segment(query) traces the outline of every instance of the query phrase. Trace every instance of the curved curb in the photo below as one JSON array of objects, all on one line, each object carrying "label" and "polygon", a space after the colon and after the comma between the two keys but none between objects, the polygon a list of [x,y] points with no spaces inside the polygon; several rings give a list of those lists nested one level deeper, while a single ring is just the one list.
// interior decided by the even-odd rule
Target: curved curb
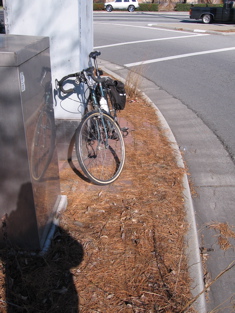
[{"label": "curved curb", "polygon": [[[203,274],[202,263],[200,253],[199,243],[196,224],[195,214],[191,194],[187,175],[188,174],[184,173],[183,178],[183,193],[185,206],[186,217],[189,227],[187,234],[185,238],[186,244],[186,255],[188,259],[189,273],[192,280],[191,291],[194,298],[204,290]],[[160,121],[161,125],[166,137],[167,137],[176,157],[177,165],[181,168],[185,169],[183,159],[181,154],[176,140],[167,122],[164,117],[160,111],[152,101],[143,93],[141,94],[147,102],[151,104],[155,111]],[[206,302],[204,293],[202,293],[194,305],[195,309],[200,313],[206,313]]]},{"label": "curved curb", "polygon": [[58,199],[58,201],[56,209],[56,214],[53,220],[47,236],[46,240],[42,249],[39,254],[40,256],[44,256],[48,251],[50,247],[51,243],[52,240],[55,232],[60,223],[60,217],[62,213],[66,210],[68,202],[67,200],[67,196],[63,195],[60,195]]},{"label": "curved curb", "polygon": [[[188,178],[186,173],[184,173],[183,178],[183,184],[184,190],[183,194],[185,206],[186,217],[189,227],[187,234],[185,238],[186,244],[186,255],[188,259],[189,273],[192,280],[191,290],[193,298],[202,293],[198,298],[193,305],[197,312],[202,313],[206,313],[206,301],[204,291],[203,272],[199,246],[195,215],[192,198],[189,185]],[[169,141],[174,151],[178,167],[185,169],[183,159],[181,154],[176,140],[166,120],[160,111],[154,103],[150,99],[145,93],[140,90],[142,96],[154,109],[160,121],[162,129]],[[108,74],[125,83],[125,79],[109,69],[104,65],[99,66]]]},{"label": "curved curb", "polygon": [[235,29],[231,30],[230,29],[220,30],[222,31],[217,30],[207,29],[202,29],[204,28],[200,26],[202,25],[198,25],[198,27],[192,28],[180,24],[176,26],[177,25],[172,25],[172,26],[168,24],[164,25],[154,24],[149,24],[148,26],[159,28],[172,30],[189,32],[198,33],[208,34],[215,35],[225,35],[223,36],[235,35]]}]

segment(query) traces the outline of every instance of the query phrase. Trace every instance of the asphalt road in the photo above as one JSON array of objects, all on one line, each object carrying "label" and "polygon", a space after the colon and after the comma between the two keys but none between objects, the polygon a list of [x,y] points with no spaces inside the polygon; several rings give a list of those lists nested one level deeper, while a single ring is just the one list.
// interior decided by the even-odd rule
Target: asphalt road
[{"label": "asphalt road", "polygon": [[[233,135],[235,132],[235,106],[233,102],[235,98],[234,77],[233,71],[235,47],[235,36],[221,37],[210,35],[205,35],[185,34],[174,32],[158,31],[154,28],[144,28],[143,22],[146,26],[160,19],[161,23],[165,20],[173,22],[179,20],[187,21],[188,15],[175,15],[170,19],[169,14],[160,14],[160,18],[156,18],[156,14],[151,14],[149,23],[145,15],[139,13],[135,16],[132,14],[122,14],[119,22],[115,13],[112,25],[109,24],[108,31],[108,35],[104,30],[106,24],[95,24],[94,31],[95,33],[95,46],[102,47],[103,45],[130,42],[130,45],[118,45],[116,49],[111,47],[102,50],[102,57],[118,64],[129,64],[137,62],[141,65],[145,61],[154,60],[153,62],[144,66],[144,75],[187,105],[191,109],[195,111],[198,115],[216,135],[230,154],[231,158],[235,159],[235,142]],[[150,41],[145,44],[143,43],[131,43],[134,41],[142,41],[147,39]],[[123,62],[123,54],[121,54],[122,61],[120,58],[120,50],[125,54],[125,63]],[[176,59],[163,59],[171,56],[173,57],[180,56]],[[212,50],[225,49],[213,54]],[[202,55],[196,53],[204,51],[209,53]],[[173,42],[169,37],[177,38]],[[185,54],[196,54],[187,57]],[[130,23],[132,27],[124,26]],[[101,22],[105,23],[102,15]],[[110,18],[105,22],[110,23]],[[137,18],[133,23],[133,17]],[[156,37],[159,41],[153,41]],[[108,53],[112,48],[112,54]],[[100,38],[96,37],[97,32]],[[122,32],[125,28],[125,34]]]},{"label": "asphalt road", "polygon": [[[103,59],[116,64],[116,72],[120,74],[129,69],[137,68],[143,76],[156,86],[156,92],[143,85],[143,90],[158,107],[165,117],[173,132],[186,161],[197,196],[193,200],[198,226],[198,231],[205,263],[206,282],[211,281],[235,259],[234,249],[235,241],[231,234],[224,238],[219,231],[214,229],[211,225],[221,226],[227,223],[234,232],[235,222],[234,206],[235,200],[235,141],[233,137],[235,130],[235,104],[234,73],[235,35],[226,36],[165,29],[158,27],[178,22],[182,24],[182,29],[193,22],[188,20],[188,14],[159,14],[121,13],[107,13],[94,13],[94,46],[101,51]],[[216,312],[235,312],[235,269],[233,268],[213,284],[208,294],[208,311],[220,306]],[[225,251],[218,243],[218,238],[227,239],[231,246]]]},{"label": "asphalt road", "polygon": [[107,23],[111,22],[113,23],[116,21],[121,22],[121,23],[126,21],[129,22],[140,25],[141,24],[146,25],[146,23],[166,23],[164,22],[171,23],[175,23],[181,21],[189,21],[189,14],[186,12],[178,12],[174,14],[174,12],[169,12],[171,13],[165,12],[158,13],[150,12],[139,12],[137,11],[133,13],[130,13],[126,11],[119,13],[121,12],[114,11],[110,13],[103,11],[105,12],[97,12],[99,13],[94,12],[94,20],[96,21]]}]

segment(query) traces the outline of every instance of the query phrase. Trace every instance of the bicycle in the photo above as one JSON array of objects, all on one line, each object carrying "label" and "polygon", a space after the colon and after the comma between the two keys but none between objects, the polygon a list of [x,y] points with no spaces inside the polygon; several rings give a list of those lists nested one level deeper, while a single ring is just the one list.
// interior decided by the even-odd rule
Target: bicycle
[{"label": "bicycle", "polygon": [[101,77],[102,73],[98,68],[97,62],[97,58],[101,53],[98,51],[94,51],[89,54],[89,58],[93,60],[94,65],[79,72],[64,76],[60,81],[56,80],[56,88],[65,94],[74,93],[75,88],[65,90],[66,81],[70,78],[75,78],[75,84],[86,84],[90,92],[88,100],[86,104],[84,115],[75,133],[75,148],[78,161],[83,172],[91,182],[100,185],[106,185],[115,181],[121,173],[125,162],[125,147],[122,133],[123,129],[121,129],[115,119],[116,112],[110,111],[107,99],[108,90],[107,86],[112,83],[112,79],[108,77]]}]

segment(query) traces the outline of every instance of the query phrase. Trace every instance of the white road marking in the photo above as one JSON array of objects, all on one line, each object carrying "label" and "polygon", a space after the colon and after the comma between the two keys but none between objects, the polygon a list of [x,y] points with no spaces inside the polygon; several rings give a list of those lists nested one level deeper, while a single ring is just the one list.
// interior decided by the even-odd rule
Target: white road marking
[{"label": "white road marking", "polygon": [[176,39],[180,39],[196,37],[201,36],[206,36],[209,34],[192,34],[194,35],[183,36],[171,37],[167,37],[154,39],[142,40],[127,42],[125,42],[113,44],[101,46],[97,46],[93,48],[95,49],[107,48],[111,47],[120,46],[136,44],[143,43],[158,41],[172,40]]},{"label": "white road marking", "polygon": [[[139,28],[151,30],[155,30],[163,32],[174,32],[184,34],[189,34],[189,31],[176,30],[172,29],[160,28],[154,27],[152,26],[153,24],[148,24],[147,26],[136,25],[124,24],[111,24],[113,26],[122,26],[130,28]],[[100,22],[96,22],[93,24],[101,24],[108,25],[110,27],[110,23]],[[157,25],[158,24],[154,24],[155,25]]]},{"label": "white road marking", "polygon": [[177,59],[189,57],[194,56],[209,54],[216,53],[224,52],[229,51],[235,50],[235,47],[229,47],[231,48],[227,48],[212,50],[205,51],[190,53],[184,54],[171,56],[167,57],[164,57],[156,59],[149,60],[138,62],[126,64],[123,66],[130,67],[147,64],[160,62]]},{"label": "white road marking", "polygon": [[205,33],[206,31],[207,30],[195,29],[192,31],[200,33]]}]

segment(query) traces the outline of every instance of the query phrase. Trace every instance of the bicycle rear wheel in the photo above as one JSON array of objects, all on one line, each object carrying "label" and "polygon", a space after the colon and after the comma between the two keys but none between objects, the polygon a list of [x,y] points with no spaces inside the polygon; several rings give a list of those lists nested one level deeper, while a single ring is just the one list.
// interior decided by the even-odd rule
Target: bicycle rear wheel
[{"label": "bicycle rear wheel", "polygon": [[113,104],[114,101],[113,101],[111,93],[107,93],[106,98],[110,113],[110,115],[115,119],[113,120],[117,121],[117,115],[116,110]]},{"label": "bicycle rear wheel", "polygon": [[119,127],[110,115],[96,111],[94,111],[85,115],[76,132],[75,144],[78,161],[84,173],[91,182],[100,185],[105,185],[114,182],[119,176],[123,168],[125,160],[125,149],[123,137]]}]

